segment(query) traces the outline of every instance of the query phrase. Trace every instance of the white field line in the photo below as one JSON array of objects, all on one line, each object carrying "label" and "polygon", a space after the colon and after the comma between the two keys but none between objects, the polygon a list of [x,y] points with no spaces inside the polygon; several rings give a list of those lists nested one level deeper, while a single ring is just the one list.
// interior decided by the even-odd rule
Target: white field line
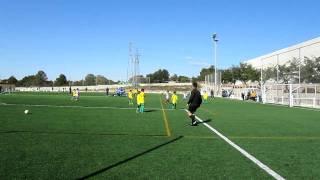
[{"label": "white field line", "polygon": [[[230,145],[237,150],[243,155],[253,162],[262,169],[277,180],[285,180],[285,179],[270,168],[257,159],[253,156],[230,140],[225,136],[215,129],[203,121],[203,120],[196,116],[196,119],[206,126],[208,128],[225,141]],[[188,112],[188,110],[184,110],[187,112]]]},{"label": "white field line", "polygon": [[320,109],[318,108],[312,108],[297,106],[289,107],[288,105],[284,104],[268,103],[266,103],[264,104],[252,101],[245,101],[237,99],[224,98],[226,99],[224,100],[237,101],[241,101],[247,103],[258,104],[270,106],[275,106],[282,107],[290,109],[293,108],[306,110],[320,112]]},{"label": "white field line", "polygon": [[[116,107],[100,106],[102,107],[96,106],[91,106],[93,107],[87,106],[75,106],[69,105],[71,106],[59,105],[46,105],[28,104],[16,104],[4,103],[0,103],[0,105],[7,106],[18,106],[35,107],[45,107],[62,108],[77,108],[94,109],[112,109],[129,110],[137,109],[133,107],[132,108],[128,107],[129,108],[121,107]],[[146,108],[146,110],[162,110],[162,108],[154,108],[150,107],[152,108]],[[171,109],[163,109],[166,110],[173,110]]]}]

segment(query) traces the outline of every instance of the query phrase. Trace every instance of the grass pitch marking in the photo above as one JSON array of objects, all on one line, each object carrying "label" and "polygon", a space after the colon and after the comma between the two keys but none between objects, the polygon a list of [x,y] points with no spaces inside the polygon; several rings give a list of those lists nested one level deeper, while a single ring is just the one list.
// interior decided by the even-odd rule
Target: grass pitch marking
[{"label": "grass pitch marking", "polygon": [[161,96],[160,98],[160,102],[163,115],[164,124],[166,129],[167,136],[170,137],[171,135],[171,131],[170,130],[168,121],[167,116],[165,112],[165,110],[162,103]]},{"label": "grass pitch marking", "polygon": [[[230,145],[237,150],[243,155],[253,162],[263,170],[273,177],[277,180],[285,180],[283,177],[264,164],[253,156],[230,140],[225,136],[215,129],[203,121],[203,120],[196,116],[196,119],[206,126],[208,128],[225,141]],[[185,109],[186,113],[187,112],[189,111]]]},{"label": "grass pitch marking", "polygon": [[[35,107],[43,107],[60,108],[78,108],[95,109],[112,109],[129,110],[134,110],[137,108],[133,107],[118,107],[100,106],[87,106],[69,105],[57,105],[35,104],[18,104],[4,103],[0,103],[0,105],[7,106],[18,106]],[[146,108],[146,110],[164,110],[161,108],[157,108],[149,107],[151,108]],[[163,109],[166,110],[168,110],[172,111],[172,109]]]}]

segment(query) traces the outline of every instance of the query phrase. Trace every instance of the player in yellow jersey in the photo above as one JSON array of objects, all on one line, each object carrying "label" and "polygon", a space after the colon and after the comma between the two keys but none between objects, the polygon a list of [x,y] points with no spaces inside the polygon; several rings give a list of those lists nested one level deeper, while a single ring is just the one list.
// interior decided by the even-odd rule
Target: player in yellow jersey
[{"label": "player in yellow jersey", "polygon": [[204,103],[207,103],[208,97],[208,95],[207,91],[204,91],[203,97]]},{"label": "player in yellow jersey", "polygon": [[139,113],[139,112],[142,113],[144,112],[144,110],[145,96],[144,89],[141,89],[141,91],[138,91],[137,98],[137,104],[138,106],[136,112]]},{"label": "player in yellow jersey", "polygon": [[178,97],[176,93],[176,91],[174,91],[171,97],[172,108],[175,109],[176,109],[176,106],[178,101]]},{"label": "player in yellow jersey", "polygon": [[133,105],[133,94],[131,88],[128,93],[128,96],[129,106],[132,105]]},{"label": "player in yellow jersey", "polygon": [[140,103],[141,105],[140,101],[141,101],[140,95],[140,91],[137,92],[136,100],[137,106],[136,113],[139,113],[140,111],[140,105],[141,107]]},{"label": "player in yellow jersey", "polygon": [[143,113],[144,111],[145,97],[144,89],[141,89],[140,96],[140,106],[141,104],[140,108],[140,112]]},{"label": "player in yellow jersey", "polygon": [[72,91],[72,96],[71,100],[76,100],[76,90],[74,88]]},{"label": "player in yellow jersey", "polygon": [[138,90],[137,89],[133,89],[132,93],[133,91],[133,96],[136,96],[138,94]]}]

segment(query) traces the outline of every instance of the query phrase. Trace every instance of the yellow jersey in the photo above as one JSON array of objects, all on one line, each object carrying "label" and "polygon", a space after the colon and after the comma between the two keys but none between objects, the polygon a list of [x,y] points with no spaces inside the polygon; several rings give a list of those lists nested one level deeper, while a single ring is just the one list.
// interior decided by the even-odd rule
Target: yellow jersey
[{"label": "yellow jersey", "polygon": [[132,91],[134,95],[136,95],[138,91],[135,89],[132,90]]},{"label": "yellow jersey", "polygon": [[178,96],[175,94],[174,93],[171,97],[171,100],[173,104],[176,104],[178,100]]},{"label": "yellow jersey", "polygon": [[133,99],[133,97],[132,92],[128,92],[128,97],[129,99]]},{"label": "yellow jersey", "polygon": [[205,100],[208,99],[208,93],[204,93],[203,97]]},{"label": "yellow jersey", "polygon": [[137,103],[138,105],[143,104],[144,104],[144,95],[143,97],[142,93],[139,93],[137,96]]},{"label": "yellow jersey", "polygon": [[140,92],[140,97],[141,95],[140,99],[141,97],[141,104],[144,104],[145,100],[145,93],[144,92]]}]

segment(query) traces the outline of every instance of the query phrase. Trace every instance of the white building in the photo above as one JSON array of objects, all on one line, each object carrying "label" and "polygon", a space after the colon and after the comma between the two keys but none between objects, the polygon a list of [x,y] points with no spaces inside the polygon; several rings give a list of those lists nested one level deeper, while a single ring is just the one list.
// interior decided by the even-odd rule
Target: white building
[{"label": "white building", "polygon": [[306,57],[311,58],[311,59],[315,57],[320,57],[320,37],[313,39],[294,45],[274,52],[251,59],[245,61],[245,63],[251,64],[254,68],[261,69],[259,68],[275,67],[278,65],[282,65],[287,63],[295,58],[299,60],[300,58],[303,62],[305,56]]}]

